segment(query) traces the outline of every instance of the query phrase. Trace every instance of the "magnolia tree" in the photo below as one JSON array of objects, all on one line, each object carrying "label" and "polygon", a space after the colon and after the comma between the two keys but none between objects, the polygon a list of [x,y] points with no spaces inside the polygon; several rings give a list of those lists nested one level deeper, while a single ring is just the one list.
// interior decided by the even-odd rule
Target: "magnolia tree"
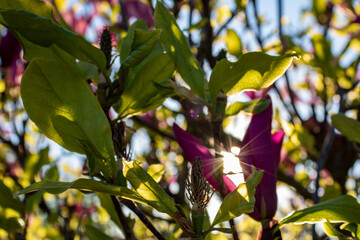
[{"label": "magnolia tree", "polygon": [[[285,22],[282,0],[274,1],[278,10],[275,19],[278,26],[266,37],[262,32],[267,21],[259,14],[257,1],[138,1],[128,0],[80,1],[0,0],[1,39],[0,44],[1,69],[0,134],[0,238],[21,239],[175,239],[180,238],[203,239],[305,239],[328,235],[342,239],[360,239],[359,175],[360,111],[359,63],[360,5],[355,1],[315,0],[303,12],[304,26],[293,32]],[[232,168],[224,172],[224,164]],[[70,159],[65,166],[63,158]]]}]

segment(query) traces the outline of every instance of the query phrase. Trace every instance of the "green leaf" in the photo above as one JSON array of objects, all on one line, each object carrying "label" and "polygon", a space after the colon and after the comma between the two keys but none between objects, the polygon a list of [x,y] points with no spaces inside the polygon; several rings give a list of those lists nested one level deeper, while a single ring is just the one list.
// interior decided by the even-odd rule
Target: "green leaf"
[{"label": "green leaf", "polygon": [[332,237],[336,237],[340,240],[343,240],[348,239],[346,236],[335,229],[330,222],[326,221],[324,221],[323,224],[324,231],[326,234],[327,235]]},{"label": "green leaf", "polygon": [[91,174],[99,174],[101,171],[105,178],[109,179],[110,175],[114,174],[116,169],[110,126],[106,117],[100,105],[87,84],[81,75],[69,65],[59,60],[49,59],[36,59],[32,60],[26,70],[22,79],[21,90],[21,94],[25,108],[30,118],[46,136],[70,151],[82,153],[86,153],[88,157]]},{"label": "green leaf", "polygon": [[244,111],[251,114],[258,114],[265,110],[269,105],[270,104],[270,100],[268,99],[256,99],[246,102],[236,102],[232,104],[226,108],[225,113],[226,116],[230,116],[237,115],[240,111]]},{"label": "green leaf", "polygon": [[52,12],[53,10],[46,2],[38,0],[0,0],[0,9],[8,10],[11,9],[23,9],[43,17],[51,19],[54,19],[53,16]]},{"label": "green leaf", "polygon": [[208,19],[207,18],[203,18],[200,20],[195,24],[191,25],[189,29],[185,30],[188,31],[190,32],[188,33],[192,33],[195,30],[200,30],[208,21]]},{"label": "green leaf", "polygon": [[103,182],[96,181],[91,179],[78,179],[72,182],[60,182],[47,180],[43,180],[39,182],[33,184],[14,194],[18,196],[23,194],[40,190],[43,190],[49,193],[54,194],[59,194],[64,192],[69,189],[75,189],[83,191],[104,193],[120,197],[126,199],[135,201],[140,203],[147,204],[147,201],[140,196],[135,192],[127,188],[114,185]]},{"label": "green leaf", "polygon": [[[167,96],[167,94],[157,87],[156,84],[160,84],[166,81],[170,78],[173,73],[174,69],[174,65],[171,59],[168,54],[163,53],[163,54],[158,55],[148,62],[140,69],[138,70],[133,82],[129,87],[127,84],[119,102],[114,105],[115,110],[119,113],[119,117],[124,118],[131,115],[137,114],[148,111],[150,107],[154,109],[159,106],[160,106]],[[166,94],[164,97],[163,94]]]},{"label": "green leaf", "polygon": [[317,34],[312,37],[312,41],[314,48],[315,52],[315,56],[316,58],[320,63],[325,65],[325,67],[330,65],[330,63],[332,59],[331,45],[325,38],[322,34]]},{"label": "green leaf", "polygon": [[140,19],[142,20],[138,20],[131,25],[127,33],[127,34],[122,41],[121,46],[120,52],[120,56],[121,62],[124,62],[126,58],[130,55],[131,51],[131,46],[134,38],[135,30],[138,29],[147,30],[147,26],[144,20]]},{"label": "green leaf", "polygon": [[161,179],[163,176],[165,172],[165,166],[161,164],[151,164],[147,170],[147,172],[154,180],[154,181],[158,183]]},{"label": "green leaf", "polygon": [[270,86],[280,77],[282,76],[289,67],[295,54],[289,54],[279,57],[271,56],[261,52],[251,52],[241,56],[237,62],[230,62],[226,59],[221,60],[220,62],[216,64],[211,75],[209,85],[212,103],[214,103],[219,92],[222,91],[228,95],[236,94],[244,90],[260,90]]},{"label": "green leaf", "polygon": [[360,238],[360,224],[349,223],[345,223],[340,226],[340,229],[345,230],[351,232],[352,236],[356,239],[354,240],[359,240]]},{"label": "green leaf", "polygon": [[85,224],[85,234],[88,238],[90,240],[96,240],[100,239],[105,240],[112,240],[113,238],[104,233],[104,231],[99,229],[96,227],[90,224]]},{"label": "green leaf", "polygon": [[159,0],[156,5],[155,16],[155,25],[157,29],[162,29],[160,39],[164,47],[167,52],[171,57],[175,63],[176,69],[179,73],[184,81],[190,86],[191,90],[199,96],[205,99],[205,91],[207,88],[207,82],[204,77],[204,73],[191,51],[188,42],[182,32],[179,28],[174,17],[165,7]]},{"label": "green leaf", "polygon": [[211,226],[212,227],[222,222],[227,221],[231,219],[239,216],[244,213],[250,213],[254,211],[255,197],[254,198],[255,192],[255,188],[260,182],[262,178],[263,174],[263,170],[258,171],[252,166],[252,173],[247,179],[246,183],[241,184],[232,192],[227,195],[224,199],[219,209]]},{"label": "green leaf", "polygon": [[48,154],[49,150],[49,148],[48,147],[44,149],[43,149],[38,153],[40,154],[35,154],[31,155],[26,159],[25,163],[24,174],[24,178],[30,182],[33,181],[34,176],[39,172],[42,166],[50,162]]},{"label": "green leaf", "polygon": [[115,208],[110,195],[98,192],[97,194],[101,202],[101,206],[105,209],[110,216],[110,219],[121,229],[123,229],[118,215]]},{"label": "green leaf", "polygon": [[349,118],[342,114],[336,114],[331,117],[332,121],[332,123],[336,129],[338,129],[341,133],[343,135],[349,139],[350,140],[355,142],[360,143],[360,122],[353,119]]},{"label": "green leaf", "polygon": [[[42,56],[39,52],[32,50],[32,46],[28,44],[29,42],[36,46],[49,48],[53,45],[55,45],[62,49],[77,59],[87,62],[91,62],[104,72],[106,72],[106,61],[105,56],[101,50],[95,47],[88,42],[81,36],[67,30],[52,20],[34,14],[25,10],[17,9],[11,10],[0,10],[0,23],[7,27],[18,38],[24,49],[24,58],[29,61],[35,57]],[[46,52],[42,54],[46,55]]]},{"label": "green leaf", "polygon": [[25,206],[26,206],[27,213],[31,213],[35,211],[36,211],[37,207],[38,208],[43,196],[44,192],[45,191],[39,191],[35,193],[26,198]]},{"label": "green leaf", "polygon": [[235,31],[231,29],[227,29],[227,32],[225,37],[225,41],[227,48],[227,49],[230,54],[235,56],[239,58],[242,54],[242,43],[240,38]]},{"label": "green leaf", "polygon": [[160,212],[166,213],[172,217],[177,210],[176,210],[174,199],[169,196],[156,182],[148,173],[135,162],[124,162],[124,175],[130,183],[134,189],[147,203],[147,204],[151,206]]},{"label": "green leaf", "polygon": [[353,213],[360,213],[360,204],[356,200],[356,199],[348,195],[344,195],[339,197],[317,204],[311,207],[306,208],[302,210],[295,211],[290,214],[284,218],[280,221],[279,225],[284,225],[290,223],[311,223],[322,222],[327,219],[330,222],[339,222],[360,223],[360,218],[358,214]]},{"label": "green leaf", "polygon": [[221,233],[215,234],[210,233],[206,235],[205,240],[226,240],[230,239],[223,233]]},{"label": "green leaf", "polygon": [[46,171],[44,179],[55,181],[58,181],[59,179],[59,172],[56,164],[55,164],[52,166]]},{"label": "green leaf", "polygon": [[1,191],[0,198],[0,206],[3,208],[9,208],[13,209],[18,212],[22,215],[24,214],[24,207],[22,203],[17,199],[14,199],[11,190],[2,182],[4,181],[0,181],[0,193]]},{"label": "green leaf", "polygon": [[160,37],[160,30],[146,31],[139,29],[135,29],[134,33],[134,37],[133,41],[131,45],[131,51],[130,55],[126,58],[122,64],[126,67],[131,68],[129,67],[134,67],[137,65],[149,55],[152,51]]},{"label": "green leaf", "polygon": [[0,217],[0,229],[4,229],[6,232],[10,233],[14,233],[19,232],[22,228],[17,217],[5,218],[1,216]]},{"label": "green leaf", "polygon": [[77,67],[82,74],[86,79],[90,79],[96,84],[98,84],[99,83],[100,75],[97,67],[94,65],[87,62],[82,61],[78,61],[77,63],[76,61]]}]

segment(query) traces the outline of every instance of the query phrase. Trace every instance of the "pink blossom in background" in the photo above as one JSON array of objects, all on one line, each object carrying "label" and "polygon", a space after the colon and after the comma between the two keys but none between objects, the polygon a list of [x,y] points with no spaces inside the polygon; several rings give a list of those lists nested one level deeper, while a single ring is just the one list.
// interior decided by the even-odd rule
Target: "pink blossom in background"
[{"label": "pink blossom in background", "polygon": [[147,4],[140,1],[132,0],[126,0],[128,1],[124,1],[125,9],[127,17],[129,20],[131,17],[135,17],[137,19],[144,19],[146,23],[149,27],[154,25],[154,19],[152,11],[150,6]]}]

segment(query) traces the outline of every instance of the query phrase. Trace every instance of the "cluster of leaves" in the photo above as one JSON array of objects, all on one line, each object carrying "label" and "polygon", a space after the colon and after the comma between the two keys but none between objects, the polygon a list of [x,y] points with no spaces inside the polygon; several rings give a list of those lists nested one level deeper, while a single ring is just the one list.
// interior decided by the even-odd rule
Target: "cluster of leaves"
[{"label": "cluster of leaves", "polygon": [[[288,115],[283,119],[276,115],[277,125],[285,131],[287,137],[284,147],[286,153],[279,170],[278,179],[294,188],[304,198],[318,203],[319,189],[326,191],[321,200],[336,198],[293,213],[280,221],[278,227],[289,223],[324,222],[325,232],[329,235],[344,238],[348,236],[359,238],[360,221],[352,211],[360,211],[359,203],[346,193],[357,196],[359,178],[347,175],[357,159],[360,140],[359,121],[348,117],[352,114],[359,120],[359,88],[357,76],[358,57],[345,66],[341,62],[345,54],[357,41],[358,11],[351,2],[314,0],[312,12],[318,25],[324,29],[323,35],[311,35],[313,50],[308,50],[296,41],[309,36],[309,29],[296,36],[285,36],[280,25],[280,41],[268,46],[263,43],[259,17],[256,37],[262,52],[247,52],[240,38],[228,25],[236,15],[244,13],[251,3],[256,13],[256,2],[235,1],[236,7],[225,23],[221,17],[221,8],[210,1],[174,1],[173,14],[159,1],[154,8],[151,4],[133,1],[99,1],[110,8],[110,14],[101,14],[111,24],[110,28],[118,38],[114,48],[109,30],[105,29],[98,49],[74,31],[62,11],[63,1],[44,1],[0,0],[0,22],[20,42],[24,52],[23,57],[28,63],[21,79],[21,87],[6,80],[12,72],[1,61],[5,71],[1,81],[2,88],[1,116],[11,125],[9,134],[5,134],[5,125],[0,128],[2,176],[0,186],[4,193],[0,198],[0,228],[13,238],[30,236],[57,238],[62,234],[66,239],[86,235],[90,238],[110,238],[103,230],[113,236],[117,230],[126,238],[147,238],[149,234],[161,239],[172,239],[183,235],[196,238],[224,237],[223,233],[230,233],[237,239],[236,227],[223,228],[225,222],[246,213],[254,212],[256,186],[260,183],[263,173],[253,168],[245,183],[239,185],[230,193],[226,193],[221,171],[212,173],[217,182],[221,203],[214,220],[210,221],[207,212],[202,213],[201,227],[189,219],[198,209],[185,200],[185,183],[188,173],[188,162],[195,159],[184,159],[172,134],[168,132],[171,119],[182,118],[184,126],[207,145],[214,147],[218,159],[221,150],[230,150],[230,143],[240,145],[238,139],[223,131],[227,122],[242,113],[260,114],[269,106],[270,100],[263,97],[267,91],[279,95]],[[59,181],[59,171],[56,164],[49,157],[49,146],[38,151],[43,139],[28,118],[50,139],[69,151],[86,155],[83,174],[87,175],[70,182]],[[285,74],[285,93],[274,84],[290,66],[295,56],[294,50],[303,57],[295,62],[295,68],[304,68],[308,73],[306,83],[297,87],[311,94],[311,101],[302,100]],[[145,126],[150,136],[150,152],[144,156],[136,155],[136,161],[130,161],[128,151],[131,133]],[[326,33],[332,29],[352,37],[340,55],[333,56]],[[190,25],[187,39],[175,19],[184,6],[189,6]],[[246,102],[227,103],[229,96],[236,95],[246,90],[258,91],[259,98]],[[348,10],[349,24],[339,27],[334,19],[337,8]],[[222,50],[216,57],[212,49],[218,40],[226,43],[229,61]],[[317,171],[318,179],[311,179],[310,175],[295,170],[295,164]],[[95,192],[101,203],[86,204],[89,195],[66,190],[75,189],[84,193]],[[179,111],[166,107],[164,100],[169,98],[181,105]],[[218,13],[218,32],[214,34],[211,11]],[[126,206],[137,215],[136,221],[124,214],[121,206]],[[204,20],[193,24],[192,13],[200,13]],[[313,115],[306,118],[298,111],[305,106]],[[193,41],[192,36],[200,28],[202,32],[199,43]],[[122,23],[117,22],[115,10],[122,9]],[[350,179],[357,183],[352,189],[346,189],[346,182]],[[339,114],[329,117],[330,107],[337,107]],[[129,25],[130,13],[140,19]],[[280,56],[267,55],[267,51],[277,51]],[[113,224],[106,224],[101,216],[106,216]],[[222,41],[219,36],[225,28],[227,33]],[[120,59],[119,68],[114,63],[118,55]],[[151,232],[133,230],[145,227]],[[176,181],[179,191],[171,189]],[[221,234],[211,234],[212,230],[220,230]],[[143,14],[133,14],[132,8]],[[333,222],[345,222],[337,227]],[[211,167],[222,170],[221,165]],[[318,117],[319,112],[323,112],[323,118]],[[204,71],[208,65],[212,71]],[[328,176],[318,180],[321,174]],[[253,30],[247,22],[248,31]],[[48,169],[40,169],[47,164]]]}]

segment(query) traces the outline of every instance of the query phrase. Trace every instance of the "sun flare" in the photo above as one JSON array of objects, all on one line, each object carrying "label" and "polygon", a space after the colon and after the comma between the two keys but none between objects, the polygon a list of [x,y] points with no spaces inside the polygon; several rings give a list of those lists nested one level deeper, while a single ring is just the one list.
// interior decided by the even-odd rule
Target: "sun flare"
[{"label": "sun flare", "polygon": [[240,148],[236,147],[232,147],[230,152],[221,151],[221,155],[223,156],[224,172],[234,183],[236,185],[240,184],[240,183],[244,182],[244,179],[241,166],[240,165],[239,158],[235,156],[240,153]]}]

